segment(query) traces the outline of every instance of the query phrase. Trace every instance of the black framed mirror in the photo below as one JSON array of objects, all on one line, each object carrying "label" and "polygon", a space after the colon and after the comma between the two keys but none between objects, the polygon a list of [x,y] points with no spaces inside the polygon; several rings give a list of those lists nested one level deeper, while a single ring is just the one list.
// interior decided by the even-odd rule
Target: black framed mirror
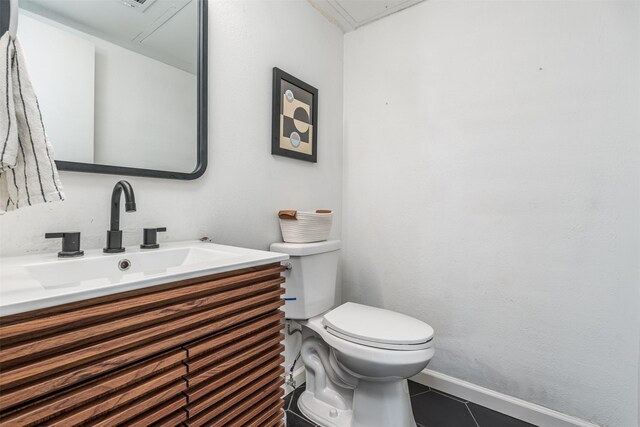
[{"label": "black framed mirror", "polygon": [[[192,180],[202,176],[207,167],[208,139],[207,89],[208,85],[208,23],[207,0],[96,0],[89,2],[82,0],[19,0],[18,39],[22,44],[28,69],[41,106],[48,135],[54,147],[56,164],[60,170],[186,180]],[[0,0],[0,7],[11,12],[9,0]]]}]

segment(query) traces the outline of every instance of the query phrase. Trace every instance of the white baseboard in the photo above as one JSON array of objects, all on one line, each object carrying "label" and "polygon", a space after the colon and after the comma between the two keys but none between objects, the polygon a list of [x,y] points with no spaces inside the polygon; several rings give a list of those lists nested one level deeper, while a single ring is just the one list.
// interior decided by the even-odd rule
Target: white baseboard
[{"label": "white baseboard", "polygon": [[[428,369],[426,369],[410,379],[416,382],[473,402],[477,404],[538,426],[545,427],[601,427],[597,425],[584,420],[561,413],[557,411],[504,394]],[[306,382],[305,369],[303,365],[294,371],[294,379],[298,387]],[[287,385],[284,393],[289,394],[293,389]]]},{"label": "white baseboard", "polygon": [[502,413],[538,426],[549,427],[598,427],[597,425],[581,419],[563,414],[539,405],[535,404],[479,386],[429,369],[425,369],[411,379],[416,382],[459,397]]}]

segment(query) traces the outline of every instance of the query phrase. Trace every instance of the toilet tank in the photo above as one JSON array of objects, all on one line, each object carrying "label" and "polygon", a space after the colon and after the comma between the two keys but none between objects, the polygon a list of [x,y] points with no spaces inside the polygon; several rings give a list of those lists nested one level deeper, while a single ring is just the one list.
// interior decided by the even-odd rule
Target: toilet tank
[{"label": "toilet tank", "polygon": [[285,286],[286,292],[284,297],[285,301],[284,309],[286,318],[302,320],[316,316],[332,308],[335,301],[337,269],[341,242],[337,240],[312,243],[273,243],[270,247],[270,251],[288,254],[290,257],[289,262],[292,268],[285,272],[286,281]]}]

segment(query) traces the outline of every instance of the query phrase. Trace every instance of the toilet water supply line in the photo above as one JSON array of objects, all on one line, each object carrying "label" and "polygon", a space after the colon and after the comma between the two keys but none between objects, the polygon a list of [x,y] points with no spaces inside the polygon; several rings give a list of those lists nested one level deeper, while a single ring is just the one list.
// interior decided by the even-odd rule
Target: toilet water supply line
[{"label": "toilet water supply line", "polygon": [[[294,390],[296,387],[296,383],[293,374],[295,367],[297,362],[301,356],[302,347],[300,348],[289,370],[289,373],[286,380],[286,384],[290,385]],[[302,330],[300,329],[291,329],[291,321],[287,320],[287,325],[286,330],[288,335],[291,336],[296,333],[300,333],[301,340],[302,344]]]}]

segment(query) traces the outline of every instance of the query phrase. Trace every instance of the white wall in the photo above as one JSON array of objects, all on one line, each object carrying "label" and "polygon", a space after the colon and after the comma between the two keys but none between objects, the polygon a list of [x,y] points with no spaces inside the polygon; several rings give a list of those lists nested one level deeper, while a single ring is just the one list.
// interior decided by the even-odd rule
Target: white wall
[{"label": "white wall", "polygon": [[44,117],[47,117],[46,129],[47,135],[56,145],[56,158],[69,161],[86,162],[92,163],[94,159],[94,110],[95,64],[95,44],[75,34],[42,21],[34,14],[20,10],[17,36],[22,46],[30,79],[38,95],[38,102]]},{"label": "white wall", "polygon": [[[44,232],[74,230],[82,231],[83,248],[103,248],[109,221],[110,192],[118,179],[125,178],[131,182],[136,194],[138,212],[121,214],[125,244],[139,244],[142,227],[167,226],[169,231],[160,236],[161,241],[191,239],[209,235],[218,243],[268,250],[270,242],[281,241],[276,212],[287,208],[302,209],[331,208],[338,211],[331,236],[340,238],[342,159],[342,33],[304,1],[273,1],[265,2],[211,1],[210,6],[210,111],[209,168],[203,177],[195,181],[182,181],[61,172],[61,178],[67,198],[65,202],[26,208],[0,217],[0,256],[58,250],[59,241],[44,240]],[[270,155],[271,119],[272,69],[276,65],[319,89],[318,164]],[[292,21],[305,30],[297,33],[290,30]]]},{"label": "white wall", "polygon": [[[96,39],[95,114],[95,162],[100,164],[115,165],[183,172],[192,172],[197,166],[197,79],[195,75],[175,67],[100,39]],[[194,56],[196,40],[194,40]]]},{"label": "white wall", "polygon": [[639,254],[640,182],[640,37],[639,2],[429,1],[345,35],[345,103],[343,295],[347,299],[404,312],[426,321],[435,328],[437,353],[429,368],[606,426],[629,427],[638,425]]}]

